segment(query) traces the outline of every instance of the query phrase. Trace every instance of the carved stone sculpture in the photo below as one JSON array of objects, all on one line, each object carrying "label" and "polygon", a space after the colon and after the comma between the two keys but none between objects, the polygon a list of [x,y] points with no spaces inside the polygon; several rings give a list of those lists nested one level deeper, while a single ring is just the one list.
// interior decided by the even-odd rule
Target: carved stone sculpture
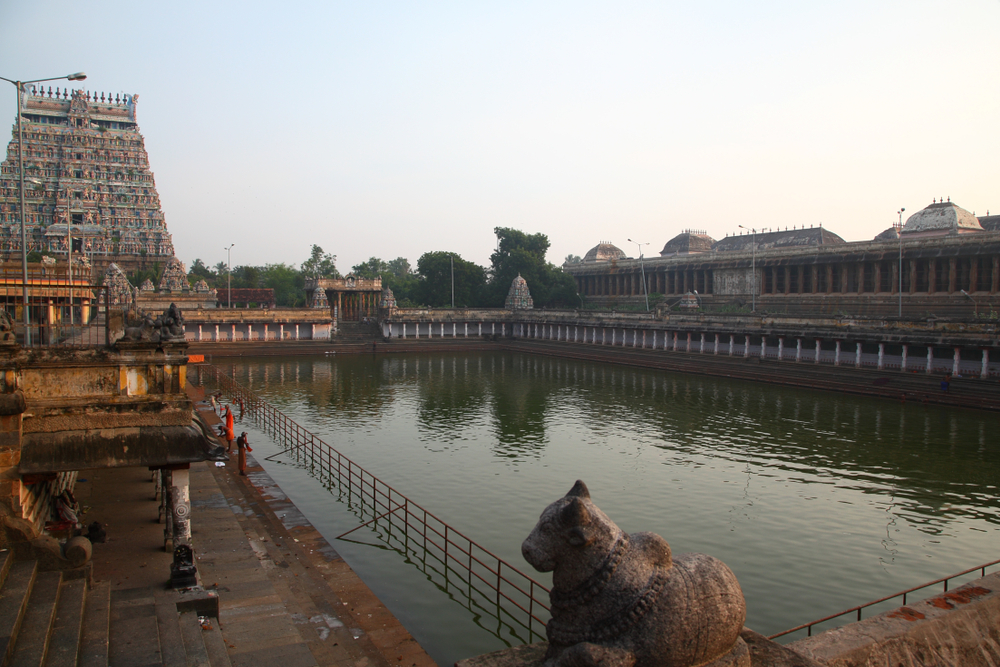
[{"label": "carved stone sculpture", "polygon": [[665,539],[649,532],[626,534],[592,502],[586,485],[578,480],[568,494],[545,508],[536,527],[522,544],[522,556],[538,571],[553,571],[553,585],[550,595],[552,616],[546,628],[549,645],[545,658],[545,667],[750,667],[749,651],[740,636],[747,612],[744,597],[734,574],[723,562],[704,554],[683,554],[674,559]]},{"label": "carved stone sculpture", "polygon": [[11,316],[6,310],[0,309],[0,346],[9,346],[16,345],[16,335],[14,329],[14,322]]}]

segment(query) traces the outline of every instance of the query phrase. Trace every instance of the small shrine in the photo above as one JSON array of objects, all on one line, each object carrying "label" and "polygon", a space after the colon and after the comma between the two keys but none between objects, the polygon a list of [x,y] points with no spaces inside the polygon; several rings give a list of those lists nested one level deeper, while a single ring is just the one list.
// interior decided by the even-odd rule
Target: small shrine
[{"label": "small shrine", "polygon": [[325,291],[321,289],[317,289],[312,292],[312,300],[311,307],[318,309],[329,309],[329,303]]},{"label": "small shrine", "polygon": [[505,309],[510,310],[533,309],[533,301],[526,281],[519,273],[518,276],[513,280],[505,302]]},{"label": "small shrine", "polygon": [[398,307],[393,292],[391,288],[385,287],[382,291],[379,307],[383,310],[393,311]]},{"label": "small shrine", "polygon": [[158,286],[158,291],[163,292],[187,292],[191,289],[187,279],[187,273],[186,268],[182,262],[175,257],[171,257],[168,261],[161,279]]},{"label": "small shrine", "polygon": [[125,275],[115,263],[111,263],[106,270],[103,279],[102,284],[108,288],[108,295],[109,305],[116,306],[130,306],[134,300],[134,289]]},{"label": "small shrine", "polygon": [[148,278],[144,280],[144,281],[139,288],[140,292],[151,292],[155,291],[155,287],[151,280]]}]

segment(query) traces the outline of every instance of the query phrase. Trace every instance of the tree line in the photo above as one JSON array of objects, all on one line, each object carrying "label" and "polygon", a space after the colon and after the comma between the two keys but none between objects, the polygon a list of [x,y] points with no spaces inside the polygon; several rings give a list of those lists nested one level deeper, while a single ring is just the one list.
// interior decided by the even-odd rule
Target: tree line
[{"label": "tree line", "polygon": [[[503,307],[512,281],[520,274],[527,282],[536,307],[575,307],[581,305],[574,278],[545,259],[550,243],[545,234],[528,234],[515,229],[498,227],[494,230],[498,240],[496,249],[490,257],[490,266],[484,267],[463,259],[459,254],[445,251],[432,251],[421,255],[415,268],[402,256],[387,262],[375,256],[351,268],[350,273],[359,278],[381,277],[383,286],[392,289],[399,307],[450,307],[453,302],[456,307]],[[304,283],[307,279],[342,277],[336,266],[336,256],[325,252],[319,245],[313,245],[309,257],[298,268],[284,263],[233,267],[231,278],[232,288],[272,288],[279,306],[300,307],[305,305]],[[188,275],[191,281],[205,280],[211,287],[225,290],[229,276],[224,261],[208,268],[201,259],[194,259]]]}]

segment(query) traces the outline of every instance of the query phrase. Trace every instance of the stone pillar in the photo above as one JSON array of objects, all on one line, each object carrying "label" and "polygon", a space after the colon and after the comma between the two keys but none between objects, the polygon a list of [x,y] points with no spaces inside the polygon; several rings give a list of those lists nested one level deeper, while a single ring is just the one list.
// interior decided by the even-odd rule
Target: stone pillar
[{"label": "stone pillar", "polygon": [[482,336],[482,322],[480,321],[477,326],[478,327],[477,334],[478,336]]},{"label": "stone pillar", "polygon": [[266,341],[268,340],[269,332],[268,333],[269,325],[265,323],[264,328],[263,340]]},{"label": "stone pillar", "polygon": [[[441,322],[440,327],[440,337],[443,338],[445,337],[445,326],[444,322]],[[454,333],[454,322],[453,324],[453,335]]]},{"label": "stone pillar", "polygon": [[835,354],[834,366],[840,366],[841,349],[841,341],[837,339],[836,343]]},{"label": "stone pillar", "polygon": [[815,339],[815,354],[814,363],[820,363],[821,357],[821,339]]},{"label": "stone pillar", "polygon": [[989,350],[986,348],[982,348],[982,353],[981,378],[984,379],[988,378],[989,364]]},{"label": "stone pillar", "polygon": [[745,338],[745,344],[744,357],[749,357],[750,355],[750,342],[751,340],[750,335],[746,335]]},{"label": "stone pillar", "polygon": [[925,372],[929,374],[932,372],[933,364],[933,347],[929,345],[927,349],[927,356],[926,367]]},{"label": "stone pillar", "polygon": [[[299,328],[300,326],[301,325],[297,324],[295,326],[295,340],[299,340],[300,338]],[[390,333],[391,331],[391,324],[390,326]]]},{"label": "stone pillar", "polygon": [[778,340],[778,345],[777,358],[779,362],[783,360],[784,344],[784,337],[779,335]]},{"label": "stone pillar", "polygon": [[862,358],[862,344],[859,340],[856,344],[855,367],[860,367]]},{"label": "stone pillar", "polygon": [[728,356],[733,356],[734,352],[735,336],[734,334],[730,334]]},{"label": "stone pillar", "polygon": [[[647,332],[644,328],[643,330],[642,341],[642,349],[646,349],[646,342]],[[655,331],[654,333],[654,349],[655,347]]]},{"label": "stone pillar", "polygon": [[795,361],[800,363],[802,352],[802,339],[797,337],[796,342],[796,352]]},{"label": "stone pillar", "polygon": [[948,280],[948,293],[953,293],[958,291],[957,282],[957,258],[953,257],[949,259]]},{"label": "stone pillar", "polygon": [[199,342],[202,341],[202,335],[203,333],[202,328],[202,324],[199,324],[198,327],[197,339]]},{"label": "stone pillar", "polygon": [[691,353],[691,334],[689,331],[686,336],[686,345],[685,352]]},{"label": "stone pillar", "polygon": [[672,349],[675,353],[676,352],[678,347],[678,332],[674,330],[673,335],[673,342]]},{"label": "stone pillar", "polygon": [[464,337],[467,338],[468,338],[468,322],[465,322],[464,325]]},{"label": "stone pillar", "polygon": [[501,333],[502,337],[505,337],[506,335],[505,327],[505,323],[501,323]]},{"label": "stone pillar", "polygon": [[406,337],[406,333],[407,325],[404,321],[402,324],[402,331],[401,336],[404,340]]},{"label": "stone pillar", "polygon": [[215,325],[214,340],[217,341],[219,340],[219,325]]},{"label": "stone pillar", "polygon": [[601,344],[602,346],[606,344],[606,328],[602,326],[601,330],[602,336]]},{"label": "stone pillar", "polygon": [[879,343],[878,348],[878,362],[877,366],[878,370],[884,370],[884,343]]},{"label": "stone pillar", "polygon": [[901,354],[901,371],[906,373],[907,367],[908,345],[903,343]]},{"label": "stone pillar", "polygon": [[705,333],[701,333],[700,336],[700,340],[699,353],[704,353],[705,343]]},{"label": "stone pillar", "polygon": [[953,362],[953,366],[952,375],[960,375],[961,365],[961,348],[955,346],[954,351]]},{"label": "stone pillar", "polygon": [[182,544],[191,545],[191,528],[190,521],[191,509],[189,485],[189,470],[185,468],[171,471],[170,506],[172,521],[172,548]]},{"label": "stone pillar", "polygon": [[713,354],[715,355],[719,355],[719,350],[720,336],[717,332],[714,337],[714,349]]}]

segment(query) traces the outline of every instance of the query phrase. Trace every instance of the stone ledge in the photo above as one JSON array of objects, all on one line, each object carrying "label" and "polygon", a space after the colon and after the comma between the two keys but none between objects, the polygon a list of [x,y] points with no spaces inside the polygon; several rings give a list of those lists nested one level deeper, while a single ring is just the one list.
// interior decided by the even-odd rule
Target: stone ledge
[{"label": "stone ledge", "polygon": [[954,590],[789,644],[790,648],[827,665],[840,666],[887,664],[905,666],[932,665],[963,667],[994,666],[1000,662],[1000,585],[1000,571],[968,583]]}]

